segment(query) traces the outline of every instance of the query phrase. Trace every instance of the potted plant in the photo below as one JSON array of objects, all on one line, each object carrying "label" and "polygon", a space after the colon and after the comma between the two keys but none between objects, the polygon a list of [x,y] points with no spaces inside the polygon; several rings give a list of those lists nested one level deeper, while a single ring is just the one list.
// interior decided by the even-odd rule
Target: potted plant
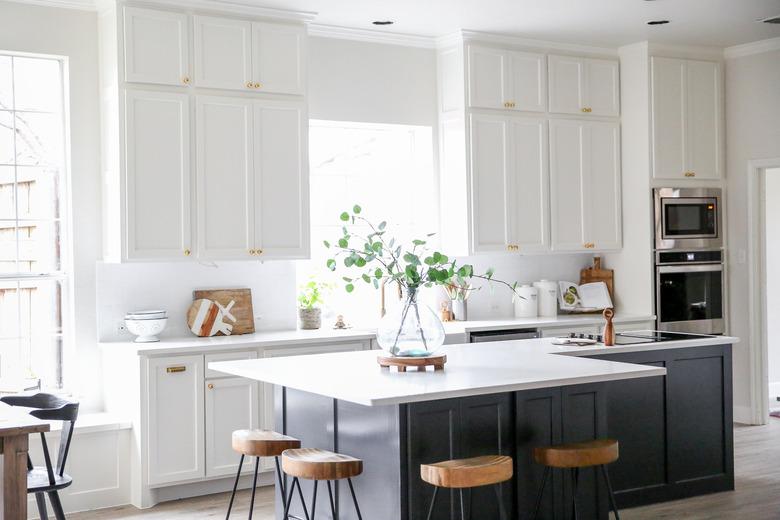
[{"label": "potted plant", "polygon": [[321,328],[321,306],[323,302],[323,293],[329,288],[328,284],[312,279],[300,287],[300,291],[298,297],[300,328],[307,330],[314,330]]},{"label": "potted plant", "polygon": [[339,259],[345,268],[360,271],[357,276],[343,276],[346,291],[352,293],[355,289],[355,283],[363,282],[377,288],[385,281],[394,281],[401,287],[403,304],[383,317],[377,330],[377,341],[383,349],[393,356],[423,357],[431,355],[444,343],[444,330],[440,319],[432,309],[417,301],[421,287],[448,286],[458,279],[480,279],[490,282],[495,281],[508,287],[514,291],[514,286],[493,278],[493,269],[488,269],[485,273],[475,274],[473,266],[467,264],[461,265],[440,252],[427,250],[425,239],[415,239],[405,245],[387,235],[387,223],[383,221],[376,224],[363,217],[361,206],[355,205],[350,212],[342,212],[339,219],[344,223],[342,236],[333,244],[325,240],[324,245],[335,250],[335,256],[327,260],[326,266],[332,271],[336,271]]}]

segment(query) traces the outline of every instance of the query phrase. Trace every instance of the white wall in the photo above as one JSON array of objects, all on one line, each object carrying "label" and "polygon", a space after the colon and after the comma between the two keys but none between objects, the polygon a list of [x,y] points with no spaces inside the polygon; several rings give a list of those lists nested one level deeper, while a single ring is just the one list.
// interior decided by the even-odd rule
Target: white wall
[{"label": "white wall", "polygon": [[100,182],[99,165],[100,131],[98,88],[97,13],[0,1],[0,50],[36,53],[64,56],[68,58],[69,68],[71,159],[71,195],[73,259],[72,264],[74,286],[75,346],[78,362],[69,364],[70,372],[65,376],[74,391],[84,396],[85,405],[89,406],[99,394],[99,384],[96,377],[99,367],[95,348],[96,328],[96,312],[94,263],[101,255]]},{"label": "white wall", "polygon": [[765,286],[768,322],[767,323],[768,365],[770,407],[778,405],[775,397],[780,396],[780,319],[776,318],[780,316],[780,272],[776,267],[780,264],[780,204],[776,203],[780,200],[780,168],[766,169],[765,190],[766,209],[765,220],[766,267],[767,278]]},{"label": "white wall", "polygon": [[748,311],[749,304],[747,264],[745,257],[748,245],[747,240],[747,167],[749,159],[780,158],[780,50],[726,60],[726,85],[727,189],[729,248],[729,292],[730,334],[741,338],[742,342],[735,348],[733,361],[735,420],[749,420],[750,396],[750,349],[760,347],[750,336]]}]

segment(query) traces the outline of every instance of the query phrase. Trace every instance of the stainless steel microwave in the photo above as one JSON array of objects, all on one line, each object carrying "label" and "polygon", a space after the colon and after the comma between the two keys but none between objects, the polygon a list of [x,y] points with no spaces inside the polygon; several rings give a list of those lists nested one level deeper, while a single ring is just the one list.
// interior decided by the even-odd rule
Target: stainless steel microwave
[{"label": "stainless steel microwave", "polygon": [[655,230],[655,244],[657,250],[668,250],[717,249],[722,246],[721,215],[722,189],[717,188],[656,188],[654,192]]}]

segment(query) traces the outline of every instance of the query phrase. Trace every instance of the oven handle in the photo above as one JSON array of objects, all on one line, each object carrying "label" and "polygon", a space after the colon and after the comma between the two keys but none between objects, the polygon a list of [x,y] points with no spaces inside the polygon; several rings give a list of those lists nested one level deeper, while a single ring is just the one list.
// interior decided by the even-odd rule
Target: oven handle
[{"label": "oven handle", "polygon": [[657,268],[659,273],[674,273],[697,272],[721,272],[723,268],[722,264],[700,264],[698,265],[686,265],[664,266],[658,266]]}]

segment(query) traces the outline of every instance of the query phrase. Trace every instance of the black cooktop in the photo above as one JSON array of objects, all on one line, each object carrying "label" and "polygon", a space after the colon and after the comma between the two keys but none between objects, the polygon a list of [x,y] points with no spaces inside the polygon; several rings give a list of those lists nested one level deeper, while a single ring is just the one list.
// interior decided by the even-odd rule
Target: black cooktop
[{"label": "black cooktop", "polygon": [[[697,339],[711,336],[675,332],[661,331],[630,331],[615,334],[615,345],[625,345],[674,341],[693,339]],[[585,334],[578,334],[570,333],[569,338],[578,338],[594,340],[599,343],[603,343],[603,339],[602,335]]]}]

